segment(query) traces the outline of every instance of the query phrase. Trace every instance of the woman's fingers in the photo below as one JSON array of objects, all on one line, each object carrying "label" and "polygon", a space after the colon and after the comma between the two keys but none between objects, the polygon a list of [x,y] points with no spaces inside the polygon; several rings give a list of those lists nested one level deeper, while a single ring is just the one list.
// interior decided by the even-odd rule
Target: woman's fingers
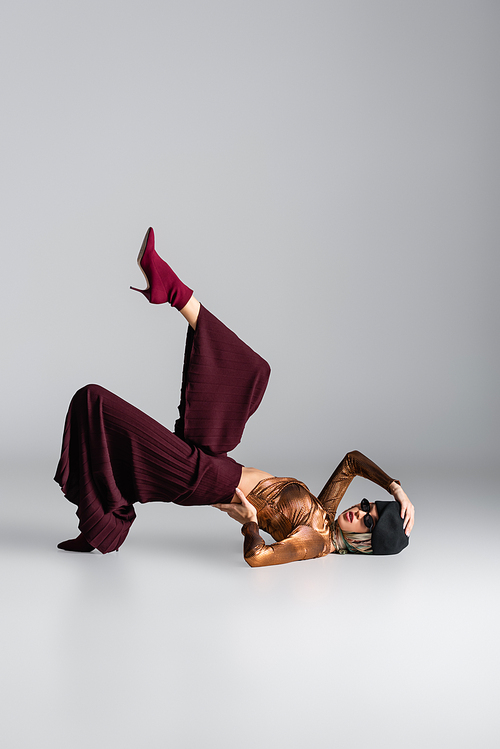
[{"label": "woman's fingers", "polygon": [[228,504],[215,504],[211,505],[224,512],[233,519],[238,520],[240,515],[239,509],[240,505]]},{"label": "woman's fingers", "polygon": [[407,535],[410,535],[412,529],[414,524],[414,508],[412,504],[408,501],[402,509],[401,517],[404,519],[403,527]]},{"label": "woman's fingers", "polygon": [[410,534],[414,525],[414,509],[412,506],[412,511],[410,517],[409,523],[408,524],[407,531],[408,535]]},{"label": "woman's fingers", "polygon": [[229,517],[242,523],[248,522],[250,520],[256,520],[256,512],[255,508],[246,497],[242,491],[237,489],[231,503],[215,503],[211,506],[227,513]]},{"label": "woman's fingers", "polygon": [[238,496],[240,496],[241,504],[241,505],[247,509],[250,509],[254,507],[244,494],[240,492]]},{"label": "woman's fingers", "polygon": [[393,495],[400,504],[401,508],[401,517],[403,520],[403,527],[407,535],[409,536],[414,524],[414,507],[402,487],[398,486],[394,491]]}]

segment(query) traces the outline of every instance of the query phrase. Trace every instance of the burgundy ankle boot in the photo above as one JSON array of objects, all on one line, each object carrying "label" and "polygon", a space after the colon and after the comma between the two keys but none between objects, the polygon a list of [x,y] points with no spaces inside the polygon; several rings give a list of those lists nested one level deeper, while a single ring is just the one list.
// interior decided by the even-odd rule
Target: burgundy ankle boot
[{"label": "burgundy ankle boot", "polygon": [[137,261],[147,281],[147,288],[143,290],[133,287],[129,288],[140,292],[147,298],[150,303],[156,304],[169,303],[175,308],[180,310],[187,304],[193,293],[178,277],[166,262],[159,257],[155,250],[154,230],[149,227],[140,250]]},{"label": "burgundy ankle boot", "polygon": [[57,546],[57,548],[67,551],[80,552],[90,552],[94,550],[94,547],[88,543],[82,533],[76,538],[61,542]]}]

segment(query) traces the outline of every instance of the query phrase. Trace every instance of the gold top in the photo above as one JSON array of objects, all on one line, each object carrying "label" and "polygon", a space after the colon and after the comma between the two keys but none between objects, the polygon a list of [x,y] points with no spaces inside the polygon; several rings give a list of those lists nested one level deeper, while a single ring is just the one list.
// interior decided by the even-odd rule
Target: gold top
[{"label": "gold top", "polygon": [[[393,480],[374,463],[358,451],[348,452],[316,499],[305,484],[293,478],[272,477],[261,480],[246,497],[257,510],[258,524],[246,523],[241,530],[244,536],[244,558],[250,566],[265,566],[324,556],[336,550],[331,531],[339,504],[354,476],[361,476],[370,480],[387,490]],[[259,533],[259,528],[270,534],[277,542],[267,546]]]}]

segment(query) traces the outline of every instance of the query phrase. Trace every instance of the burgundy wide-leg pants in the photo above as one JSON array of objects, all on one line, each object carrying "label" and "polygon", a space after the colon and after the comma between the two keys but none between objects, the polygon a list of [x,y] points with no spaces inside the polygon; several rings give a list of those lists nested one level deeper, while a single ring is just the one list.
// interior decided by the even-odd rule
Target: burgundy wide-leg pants
[{"label": "burgundy wide-leg pants", "polygon": [[263,397],[270,374],[269,365],[205,308],[201,307],[196,330],[189,327],[187,335],[179,414],[174,433],[138,409],[99,385],[88,385],[77,391],[70,404],[65,422],[61,454],[55,477],[67,499],[76,505],[80,530],[89,543],[105,554],[118,549],[124,541],[135,518],[134,502],[160,501],[186,505],[201,505],[230,501],[240,480],[242,466],[226,455],[240,442],[246,422],[258,407]]}]

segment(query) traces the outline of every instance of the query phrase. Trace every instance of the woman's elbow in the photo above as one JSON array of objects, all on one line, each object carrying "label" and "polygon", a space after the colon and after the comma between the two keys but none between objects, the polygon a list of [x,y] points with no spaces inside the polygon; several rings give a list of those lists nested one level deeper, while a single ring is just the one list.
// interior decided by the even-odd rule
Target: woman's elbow
[{"label": "woman's elbow", "polygon": [[245,556],[244,559],[247,564],[251,567],[256,567],[263,566],[261,561],[260,563],[257,555],[252,555],[250,556]]}]

